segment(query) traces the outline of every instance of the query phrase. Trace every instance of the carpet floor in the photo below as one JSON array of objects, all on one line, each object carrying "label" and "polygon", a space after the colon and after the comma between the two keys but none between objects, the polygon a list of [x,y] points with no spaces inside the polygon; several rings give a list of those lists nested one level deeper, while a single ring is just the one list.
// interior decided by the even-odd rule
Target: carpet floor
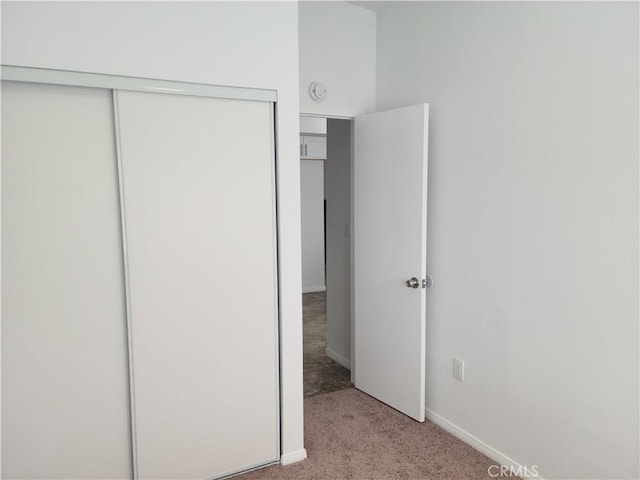
[{"label": "carpet floor", "polygon": [[495,462],[454,437],[431,422],[419,423],[359,391],[353,388],[305,398],[305,442],[308,458],[301,462],[286,466],[277,465],[258,470],[236,477],[243,480],[399,480],[447,479],[463,480],[492,479],[487,470]]}]

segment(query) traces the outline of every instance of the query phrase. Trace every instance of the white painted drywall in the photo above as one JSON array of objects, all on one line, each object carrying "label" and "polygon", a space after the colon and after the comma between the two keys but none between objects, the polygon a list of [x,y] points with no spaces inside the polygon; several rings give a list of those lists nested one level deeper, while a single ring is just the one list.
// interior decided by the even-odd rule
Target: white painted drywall
[{"label": "white painted drywall", "polygon": [[[427,297],[427,408],[523,465],[538,465],[542,478],[638,478],[639,287],[638,282],[638,3],[574,2],[408,2],[378,10],[377,107],[381,110],[423,102],[430,103],[429,239],[428,270],[435,282]],[[452,356],[465,359],[465,382],[452,377]]]},{"label": "white painted drywall", "polygon": [[350,240],[351,220],[351,163],[352,141],[352,121],[346,120],[328,119],[327,124],[327,159],[325,163],[326,234],[327,320],[327,354],[332,358],[346,367],[351,369],[351,269]]},{"label": "white painted drywall", "polygon": [[12,65],[62,69],[226,85],[254,87],[277,90],[278,193],[281,342],[282,416],[282,452],[287,461],[304,458],[303,445],[301,275],[298,127],[299,100],[298,87],[298,5],[294,2],[70,2],[18,3],[2,2],[2,63]]},{"label": "white painted drywall", "polygon": [[318,292],[325,291],[325,252],[324,229],[324,160],[301,160],[301,218],[302,240],[302,293]]},{"label": "white painted drywall", "polygon": [[[373,11],[341,1],[302,1],[299,5],[300,73],[300,112],[338,116],[353,116],[374,111],[375,107],[375,75],[376,15]],[[308,93],[309,85],[314,81],[322,81],[327,88],[326,98],[319,102],[313,100]]]}]

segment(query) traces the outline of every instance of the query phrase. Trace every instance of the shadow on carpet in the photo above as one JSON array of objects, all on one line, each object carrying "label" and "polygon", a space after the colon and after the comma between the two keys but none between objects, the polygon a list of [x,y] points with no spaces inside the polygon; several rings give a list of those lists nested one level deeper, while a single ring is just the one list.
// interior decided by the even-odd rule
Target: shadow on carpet
[{"label": "shadow on carpet", "polygon": [[354,388],[320,395],[304,399],[305,441],[308,458],[301,462],[286,466],[276,465],[235,477],[244,480],[264,479],[269,480],[374,480],[470,479],[492,479],[487,470],[495,462],[446,432],[431,422],[419,423]]}]

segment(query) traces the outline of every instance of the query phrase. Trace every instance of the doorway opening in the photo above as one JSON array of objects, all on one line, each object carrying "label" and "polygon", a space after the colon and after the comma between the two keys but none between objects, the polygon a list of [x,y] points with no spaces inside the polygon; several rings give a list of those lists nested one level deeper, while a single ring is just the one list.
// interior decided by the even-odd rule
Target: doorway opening
[{"label": "doorway opening", "polygon": [[339,119],[300,115],[300,150],[302,253],[304,396],[308,397],[352,387],[351,362],[352,351],[351,232],[352,203],[351,198],[352,143],[353,121],[349,119]]}]

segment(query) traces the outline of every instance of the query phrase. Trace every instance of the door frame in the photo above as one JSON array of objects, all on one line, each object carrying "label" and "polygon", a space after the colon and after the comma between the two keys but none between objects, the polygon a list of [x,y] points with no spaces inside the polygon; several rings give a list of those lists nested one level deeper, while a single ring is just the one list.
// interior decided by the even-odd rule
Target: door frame
[{"label": "door frame", "polygon": [[[354,248],[353,235],[350,235],[349,242],[350,260],[349,273],[350,271],[349,286],[350,308],[350,363],[351,383],[355,385],[355,357],[354,353],[355,347],[355,322],[353,278],[354,274]],[[352,224],[354,216],[354,200],[353,196],[354,192],[353,186],[354,182],[354,130],[355,116],[350,116],[310,113],[300,112],[298,116],[303,117],[319,118],[350,121],[350,135],[351,149],[349,161],[350,179],[350,190],[349,194],[350,198],[350,216],[351,222],[350,229],[352,229]]]},{"label": "door frame", "polygon": [[[351,332],[350,341],[351,383],[356,385],[355,350],[355,303],[353,283],[354,273],[354,252],[355,248],[353,235],[351,233],[349,242],[350,248],[350,277],[349,281],[350,293],[350,328]],[[354,129],[356,116],[350,116],[326,114],[301,112],[298,116],[305,117],[343,120],[347,120],[351,122],[351,133],[350,138],[351,142],[350,165],[350,207],[351,229],[353,224],[354,214],[354,165],[355,133]],[[370,112],[374,114],[379,112]]]},{"label": "door frame", "polygon": [[135,388],[133,374],[134,356],[132,340],[132,321],[131,316],[125,214],[123,194],[121,156],[119,149],[119,137],[117,117],[117,90],[176,95],[182,95],[237,100],[265,102],[270,103],[272,154],[271,177],[273,197],[274,273],[275,304],[274,327],[276,346],[275,358],[276,386],[277,457],[275,461],[265,464],[243,467],[240,471],[227,473],[232,475],[281,462],[283,449],[283,402],[281,357],[282,353],[282,329],[281,308],[280,241],[278,233],[282,226],[278,211],[279,192],[278,179],[277,96],[277,90],[245,87],[224,86],[198,83],[74,71],[0,64],[0,80],[19,83],[28,83],[57,86],[69,86],[110,90],[114,99],[113,106],[116,119],[114,124],[115,134],[118,183],[123,260],[123,285],[124,289],[127,351],[130,424],[130,437],[132,448],[132,473],[134,479],[138,479],[136,436]]}]

